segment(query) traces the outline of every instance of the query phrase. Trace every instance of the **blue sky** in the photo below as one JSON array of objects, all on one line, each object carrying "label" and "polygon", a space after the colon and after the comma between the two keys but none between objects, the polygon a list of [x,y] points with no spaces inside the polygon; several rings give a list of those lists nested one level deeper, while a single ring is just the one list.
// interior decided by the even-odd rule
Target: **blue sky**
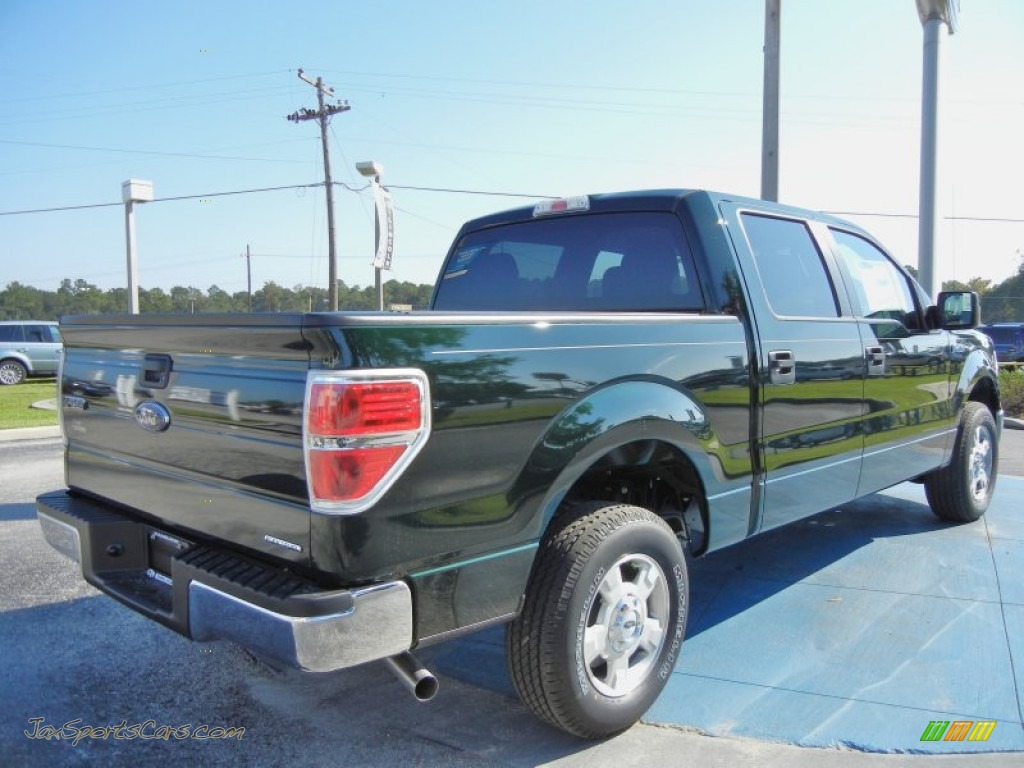
[{"label": "blue sky", "polygon": [[[432,282],[457,227],[469,217],[527,202],[522,198],[418,191],[403,186],[552,195],[667,187],[703,187],[756,196],[760,185],[763,0],[565,1],[256,3],[205,2],[145,3],[3,0],[0,11],[0,212],[120,201],[120,182],[130,177],[153,180],[157,198],[311,183],[323,180],[317,124],[290,122],[284,116],[316,101],[315,90],[298,79],[295,69],[322,76],[353,109],[331,120],[334,179],[350,186],[335,194],[340,277],[349,284],[372,284],[372,200],[353,164],[378,160],[398,208],[393,279]],[[837,212],[917,214],[922,31],[913,0],[782,0],[782,102],[780,196],[784,202]],[[1005,279],[1016,271],[1024,244],[1024,223],[973,221],[973,217],[1023,219],[1024,63],[1017,38],[1024,27],[1024,1],[966,0],[958,33],[944,41],[940,204],[943,214],[938,257],[938,277]],[[150,203],[136,209],[141,286],[190,285],[233,292],[245,289],[245,245],[253,247],[253,284],[327,285],[327,237],[322,188]],[[53,290],[65,276],[112,288],[125,282],[123,207],[0,216],[0,286],[13,280]],[[917,219],[853,215],[907,264],[917,262]]]}]

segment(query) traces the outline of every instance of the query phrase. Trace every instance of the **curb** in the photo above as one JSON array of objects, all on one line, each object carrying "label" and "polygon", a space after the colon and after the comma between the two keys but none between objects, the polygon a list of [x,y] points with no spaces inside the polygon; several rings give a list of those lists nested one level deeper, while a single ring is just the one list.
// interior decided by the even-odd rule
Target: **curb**
[{"label": "curb", "polygon": [[61,431],[59,425],[9,429],[0,430],[0,442],[11,442],[25,440],[59,438],[61,437]]}]

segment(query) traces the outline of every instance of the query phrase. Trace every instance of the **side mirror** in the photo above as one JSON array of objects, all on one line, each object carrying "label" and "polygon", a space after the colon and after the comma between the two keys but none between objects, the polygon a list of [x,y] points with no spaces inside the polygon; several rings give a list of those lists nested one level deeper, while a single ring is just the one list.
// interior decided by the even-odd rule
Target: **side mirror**
[{"label": "side mirror", "polygon": [[945,291],[938,294],[937,310],[939,325],[943,330],[961,330],[977,328],[981,323],[980,300],[977,292],[969,291]]}]

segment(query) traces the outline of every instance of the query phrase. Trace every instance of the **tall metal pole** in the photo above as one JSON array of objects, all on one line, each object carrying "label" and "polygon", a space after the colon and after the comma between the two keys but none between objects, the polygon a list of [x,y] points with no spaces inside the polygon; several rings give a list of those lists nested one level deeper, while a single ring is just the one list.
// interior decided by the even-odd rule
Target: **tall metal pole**
[{"label": "tall metal pole", "polygon": [[[375,266],[375,286],[378,299],[378,307],[380,311],[384,311],[384,297],[382,275],[382,266]],[[375,231],[374,250],[375,254],[379,251],[380,245],[381,230],[380,211],[377,205],[375,205]],[[375,183],[379,185],[381,178],[379,174],[374,177]]]},{"label": "tall metal pole", "polygon": [[[379,163],[372,161],[356,162],[356,168],[360,174],[369,179],[370,186],[373,193],[375,214],[374,218],[375,228],[374,251],[373,265],[375,269],[375,288],[378,300],[378,307],[379,311],[384,311],[384,295],[382,275],[382,271],[390,268],[393,245],[393,214],[389,196],[381,185],[383,166]],[[381,245],[382,235],[388,238],[385,252],[381,254]],[[382,206],[385,210],[385,223],[381,219]],[[386,233],[382,231],[382,222],[387,229]]]},{"label": "tall metal pole", "polygon": [[248,305],[248,312],[252,313],[252,297],[251,264],[250,246],[247,244],[246,249],[247,271],[247,283]]},{"label": "tall metal pole", "polygon": [[138,202],[142,203],[153,201],[153,185],[152,181],[136,179],[128,179],[122,183],[122,200],[125,205],[125,220],[127,275],[127,309],[130,314],[139,314],[138,268],[134,214],[134,203]]},{"label": "tall metal pole", "polygon": [[127,294],[128,304],[127,309],[130,314],[139,314],[139,297],[138,274],[135,227],[134,220],[133,201],[130,199],[125,202],[126,247],[127,253]]},{"label": "tall metal pole", "polygon": [[761,198],[765,200],[777,201],[779,186],[779,129],[781,0],[765,0],[764,76],[763,93],[762,149]]},{"label": "tall metal pole", "polygon": [[919,203],[919,237],[918,278],[921,285],[930,296],[934,297],[937,285],[935,262],[935,251],[937,239],[937,195],[939,76],[939,68],[943,28],[948,27],[950,34],[956,31],[958,22],[959,0],[916,0],[916,5],[923,28],[922,112]]},{"label": "tall metal pole", "polygon": [[943,23],[940,18],[931,18],[924,23],[920,176],[919,199],[919,234],[918,279],[929,296],[935,297],[935,249],[937,238],[937,202],[936,198],[938,145],[938,98],[939,64]]}]

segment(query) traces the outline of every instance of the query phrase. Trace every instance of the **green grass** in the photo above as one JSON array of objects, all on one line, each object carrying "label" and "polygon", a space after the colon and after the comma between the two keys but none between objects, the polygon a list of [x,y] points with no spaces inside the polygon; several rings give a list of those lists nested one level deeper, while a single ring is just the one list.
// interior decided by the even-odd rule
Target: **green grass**
[{"label": "green grass", "polygon": [[1018,418],[1024,418],[1024,370],[1007,368],[1001,368],[999,373],[1001,394],[1001,401],[1007,416]]},{"label": "green grass", "polygon": [[56,410],[46,410],[34,409],[30,407],[33,402],[56,398],[56,383],[54,378],[42,378],[40,379],[30,379],[20,384],[0,387],[0,429],[58,425],[58,416]]}]

